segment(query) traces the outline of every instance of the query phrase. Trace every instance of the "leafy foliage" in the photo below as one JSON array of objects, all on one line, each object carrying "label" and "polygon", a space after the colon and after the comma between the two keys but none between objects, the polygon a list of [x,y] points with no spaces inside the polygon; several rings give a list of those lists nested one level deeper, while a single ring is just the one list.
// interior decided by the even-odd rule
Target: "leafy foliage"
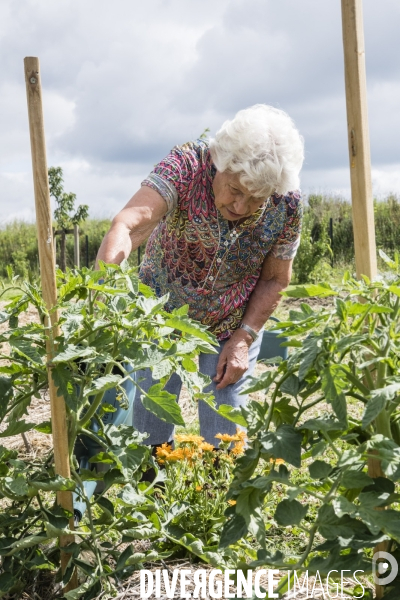
[{"label": "leafy foliage", "polygon": [[[61,582],[59,536],[70,533],[72,515],[54,505],[54,491],[76,490],[87,505],[86,516],[75,531],[75,543],[67,547],[71,555],[70,563],[61,580],[65,586],[76,568],[85,581],[76,591],[66,593],[66,598],[92,598],[102,590],[112,593],[116,584],[159,554],[154,549],[135,553],[134,540],[160,538],[173,518],[155,499],[153,487],[141,482],[143,471],[155,464],[147,447],[142,445],[144,437],[128,425],[105,425],[102,416],[113,408],[103,404],[104,393],[109,389],[116,389],[118,402],[127,403],[124,382],[133,380],[140,389],[140,381],[135,381],[135,372],[147,365],[156,371],[162,363],[166,367],[160,383],[146,392],[142,389],[142,399],[157,415],[162,406],[162,416],[166,421],[183,423],[181,412],[173,396],[162,390],[172,372],[183,372],[193,398],[211,396],[203,393],[202,388],[209,380],[199,376],[194,359],[200,350],[214,352],[215,338],[185,316],[183,309],[167,314],[162,307],[167,298],[157,299],[149,288],[141,283],[126,263],[120,266],[104,265],[96,272],[86,269],[59,274],[58,305],[61,334],[57,340],[57,350],[51,364],[47,365],[46,345],[49,316],[37,285],[27,283],[1,314],[1,321],[9,325],[0,335],[0,344],[8,343],[10,350],[1,354],[0,378],[0,421],[3,425],[2,436],[12,436],[34,428],[50,434],[52,428],[46,423],[35,425],[25,419],[32,398],[40,396],[48,386],[48,366],[56,386],[66,402],[69,437],[69,449],[72,468],[71,480],[63,479],[55,473],[52,452],[43,460],[20,460],[16,452],[0,445],[0,498],[3,506],[0,521],[0,598],[8,593],[17,594],[44,571],[57,571]],[[82,434],[102,449],[91,459],[88,469],[79,468],[74,453],[75,442]],[[40,324],[18,326],[19,314],[29,306],[35,307],[40,317]],[[84,489],[84,482],[101,481],[105,490],[89,500]],[[200,552],[193,540],[184,533],[173,542]],[[177,331],[167,324],[170,320],[185,324]],[[129,544],[122,552],[121,544]]]},{"label": "leafy foliage", "polygon": [[[379,542],[386,542],[386,549],[400,559],[400,522],[398,485],[400,478],[400,288],[398,256],[392,261],[381,252],[381,257],[396,271],[390,281],[356,281],[346,274],[341,288],[335,289],[325,285],[297,287],[285,295],[305,299],[311,296],[332,296],[333,306],[315,310],[305,303],[277,326],[284,331],[294,349],[288,360],[281,362],[276,370],[251,383],[248,389],[264,389],[266,393],[263,405],[251,402],[240,413],[247,423],[250,441],[245,453],[238,461],[228,495],[237,504],[230,509],[221,540],[221,546],[237,543],[240,537],[252,534],[259,543],[258,560],[248,566],[266,565],[288,570],[308,569],[312,573],[319,570],[321,574],[345,564],[345,569],[371,571],[371,551]],[[306,532],[308,540],[301,557],[266,552],[266,527],[262,512],[265,496],[277,486],[286,490],[273,518],[279,526]],[[311,480],[301,484],[296,478],[296,467],[308,465]],[[271,470],[270,460],[284,459],[291,468],[283,464]],[[400,581],[399,577],[385,590],[389,594],[395,593]],[[285,577],[278,588],[284,592],[287,582]],[[292,411],[281,410],[282,402],[285,407],[291,406]]]},{"label": "leafy foliage", "polygon": [[55,199],[57,206],[54,212],[54,217],[60,229],[68,229],[73,225],[78,225],[87,219],[88,215],[88,205],[79,205],[74,214],[71,214],[75,209],[76,194],[72,193],[65,193],[63,185],[63,172],[61,167],[50,167],[48,171],[49,181],[50,195]]}]

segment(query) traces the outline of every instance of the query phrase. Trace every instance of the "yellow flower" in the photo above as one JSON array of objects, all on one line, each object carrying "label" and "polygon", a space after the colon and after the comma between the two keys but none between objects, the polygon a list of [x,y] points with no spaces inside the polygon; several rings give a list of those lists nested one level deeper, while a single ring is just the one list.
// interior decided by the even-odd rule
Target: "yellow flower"
[{"label": "yellow flower", "polygon": [[271,458],[270,461],[270,463],[274,463],[278,465],[283,464],[285,463],[284,459],[279,458],[273,459],[275,458]]},{"label": "yellow flower", "polygon": [[244,443],[247,437],[247,436],[246,432],[237,428],[236,433],[235,435],[221,434],[217,434],[215,437],[223,442],[239,442]]},{"label": "yellow flower", "polygon": [[168,462],[176,462],[180,460],[182,460],[183,456],[181,450],[183,449],[178,448],[178,449],[171,451],[166,457],[165,455],[165,460]]},{"label": "yellow flower", "polygon": [[160,464],[164,464],[165,461],[172,451],[171,447],[167,442],[156,448],[156,456],[157,460]]},{"label": "yellow flower", "polygon": [[180,443],[186,443],[200,445],[203,441],[204,443],[204,438],[198,435],[177,434],[175,437],[175,440]]},{"label": "yellow flower", "polygon": [[214,446],[211,444],[204,442],[199,446],[199,449],[205,452],[213,452],[214,450]]},{"label": "yellow flower", "polygon": [[230,504],[232,506],[236,505],[236,501],[234,500],[228,500],[228,504]]},{"label": "yellow flower", "polygon": [[236,442],[234,446],[231,450],[231,453],[235,456],[240,456],[244,451],[244,442],[240,441],[241,442]]},{"label": "yellow flower", "polygon": [[219,439],[223,442],[231,442],[238,441],[238,438],[234,435],[222,434],[218,434],[214,437],[218,439]]},{"label": "yellow flower", "polygon": [[202,490],[202,486],[198,485],[197,485],[195,489],[196,489],[197,492],[200,492]]},{"label": "yellow flower", "polygon": [[247,437],[247,436],[246,432],[237,428],[236,434],[239,439],[239,441],[244,443],[246,441]]},{"label": "yellow flower", "polygon": [[164,459],[168,462],[174,462],[186,460],[191,464],[197,456],[197,453],[193,449],[185,447],[180,447],[168,454]]}]

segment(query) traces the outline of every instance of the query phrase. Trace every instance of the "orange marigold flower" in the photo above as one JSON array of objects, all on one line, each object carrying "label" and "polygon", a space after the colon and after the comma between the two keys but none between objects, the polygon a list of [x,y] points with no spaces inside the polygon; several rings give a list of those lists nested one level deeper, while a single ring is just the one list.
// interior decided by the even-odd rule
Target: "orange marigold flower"
[{"label": "orange marigold flower", "polygon": [[279,458],[273,459],[275,458],[271,458],[270,461],[270,463],[274,463],[278,465],[283,464],[285,463],[284,459]]},{"label": "orange marigold flower", "polygon": [[231,453],[235,456],[240,456],[244,451],[244,442],[236,442],[234,446],[231,450]]},{"label": "orange marigold flower", "polygon": [[156,448],[156,456],[157,460],[160,464],[164,464],[165,460],[169,455],[172,451],[171,447],[167,442]]},{"label": "orange marigold flower", "polygon": [[196,435],[180,434],[175,435],[175,440],[180,443],[187,443],[199,445],[203,442],[204,442],[204,438],[202,436]]},{"label": "orange marigold flower", "polygon": [[194,462],[194,459],[198,456],[195,450],[187,447],[179,447],[168,454],[164,459],[168,462],[175,462],[187,460],[190,463]]},{"label": "orange marigold flower", "polygon": [[224,442],[240,442],[244,443],[247,438],[247,436],[246,432],[237,428],[236,433],[235,435],[221,434],[217,434],[215,437],[220,440]]},{"label": "orange marigold flower", "polygon": [[246,431],[242,430],[241,430],[238,428],[237,427],[236,435],[239,439],[239,441],[244,443],[245,442],[247,438],[247,434]]},{"label": "orange marigold flower", "polygon": [[213,452],[214,450],[214,446],[211,444],[204,442],[200,445],[199,449],[205,452]]},{"label": "orange marigold flower", "polygon": [[214,437],[218,439],[219,439],[223,442],[230,442],[239,441],[236,435],[220,434],[218,434]]},{"label": "orange marigold flower", "polygon": [[195,489],[196,489],[197,492],[200,492],[202,490],[202,486],[201,485],[197,485]]},{"label": "orange marigold flower", "polygon": [[182,450],[182,448],[178,448],[176,449],[171,451],[165,458],[166,462],[176,462],[183,459],[184,457]]},{"label": "orange marigold flower", "polygon": [[234,500],[228,500],[228,504],[230,504],[232,506],[236,505],[236,501]]}]

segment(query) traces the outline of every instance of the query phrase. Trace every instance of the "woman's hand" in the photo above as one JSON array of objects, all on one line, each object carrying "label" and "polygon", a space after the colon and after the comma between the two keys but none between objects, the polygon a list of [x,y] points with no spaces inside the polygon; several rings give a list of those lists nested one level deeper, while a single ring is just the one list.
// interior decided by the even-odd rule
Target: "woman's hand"
[{"label": "woman's hand", "polygon": [[216,389],[223,389],[229,385],[237,382],[247,370],[249,365],[248,353],[250,345],[253,341],[252,337],[243,329],[239,329],[234,332],[232,336],[225,344],[218,360],[216,377],[214,377],[214,381],[218,383]]}]

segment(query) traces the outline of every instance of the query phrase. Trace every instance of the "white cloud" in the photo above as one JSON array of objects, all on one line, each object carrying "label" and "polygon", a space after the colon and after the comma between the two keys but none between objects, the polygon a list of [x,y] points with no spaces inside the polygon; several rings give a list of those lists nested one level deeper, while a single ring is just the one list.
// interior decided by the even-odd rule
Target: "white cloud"
[{"label": "white cloud", "polygon": [[[66,190],[77,192],[78,201],[90,204],[92,214],[112,214],[126,202],[152,167],[173,145],[197,137],[207,125],[213,132],[239,109],[258,102],[270,103],[288,111],[305,137],[306,159],[302,181],[303,189],[321,189],[348,193],[349,185],[340,3],[309,0],[227,0],[195,2],[184,0],[148,0],[142,3],[120,0],[112,2],[65,0],[2,0],[0,7],[0,48],[3,78],[0,82],[0,220],[16,214],[29,215],[33,201],[28,124],[23,69],[23,56],[39,56],[41,63],[48,159],[48,165],[61,165],[64,170]],[[373,176],[375,188],[400,190],[395,168],[386,166],[399,162],[395,122],[400,100],[400,63],[395,59],[399,51],[400,3],[396,0],[378,3],[374,0],[364,0],[364,11]]]},{"label": "white cloud", "polygon": [[373,191],[376,196],[385,197],[392,193],[396,194],[400,197],[400,162],[396,164],[384,165],[379,168],[373,168],[372,173]]}]

